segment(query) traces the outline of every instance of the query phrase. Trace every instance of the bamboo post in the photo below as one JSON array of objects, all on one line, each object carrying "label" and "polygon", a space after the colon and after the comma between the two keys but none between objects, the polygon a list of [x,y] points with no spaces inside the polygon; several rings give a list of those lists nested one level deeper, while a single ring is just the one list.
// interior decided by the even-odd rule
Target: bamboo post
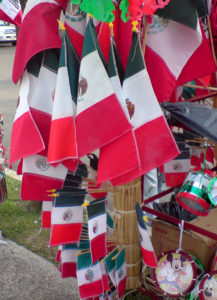
[{"label": "bamboo post", "polygon": [[127,275],[127,289],[133,289],[138,288],[141,284],[141,269],[142,265],[141,254],[141,249],[139,239],[137,220],[136,212],[135,207],[136,202],[142,203],[141,184],[141,179],[139,178],[130,183],[122,186],[115,187],[113,195],[114,195],[114,222],[115,236],[120,246],[121,247],[125,248],[126,253]]}]

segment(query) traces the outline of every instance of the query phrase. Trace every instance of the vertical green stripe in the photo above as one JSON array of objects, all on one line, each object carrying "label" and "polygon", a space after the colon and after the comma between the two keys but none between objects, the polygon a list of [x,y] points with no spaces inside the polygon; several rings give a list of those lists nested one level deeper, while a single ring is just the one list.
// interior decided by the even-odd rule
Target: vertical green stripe
[{"label": "vertical green stripe", "polygon": [[43,62],[43,66],[55,73],[57,73],[59,65],[59,60],[60,50],[58,49],[49,49],[45,51],[44,59]]},{"label": "vertical green stripe", "polygon": [[28,61],[27,66],[27,72],[31,74],[36,77],[40,76],[39,75],[40,70],[42,62],[44,55],[44,51],[42,51],[35,55]]},{"label": "vertical green stripe", "polygon": [[54,206],[57,207],[61,207],[74,206],[78,206],[82,205],[84,201],[85,195],[78,195],[80,194],[73,196],[66,195],[62,195],[56,198],[55,198],[54,202]]},{"label": "vertical green stripe", "polygon": [[123,249],[118,255],[116,258],[115,262],[115,266],[116,270],[120,269],[125,262],[125,249]]},{"label": "vertical green stripe", "polygon": [[115,266],[115,260],[112,260],[112,259],[118,252],[117,248],[116,250],[115,250],[111,253],[109,254],[105,260],[105,262],[108,272],[110,272]]},{"label": "vertical green stripe", "polygon": [[91,204],[87,206],[88,219],[90,219],[99,215],[105,214],[106,211],[105,200],[106,199],[102,200],[98,203],[89,203]]},{"label": "vertical green stripe", "polygon": [[87,254],[83,254],[78,256],[77,265],[77,269],[79,270],[84,269],[90,267],[92,262],[91,255],[90,253],[85,253]]},{"label": "vertical green stripe", "polygon": [[145,69],[145,65],[144,60],[141,49],[141,46],[138,33],[134,32],[133,31],[132,42],[131,47],[128,59],[126,68],[125,75],[124,79],[126,79]]},{"label": "vertical green stripe", "polygon": [[65,34],[62,39],[61,51],[60,53],[59,68],[67,66],[66,65],[66,51],[65,38]]}]

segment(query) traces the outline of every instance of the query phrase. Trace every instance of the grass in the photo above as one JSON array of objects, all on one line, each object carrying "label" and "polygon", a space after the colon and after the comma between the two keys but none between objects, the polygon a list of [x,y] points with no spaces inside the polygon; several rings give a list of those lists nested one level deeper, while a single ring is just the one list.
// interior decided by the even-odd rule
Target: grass
[{"label": "grass", "polygon": [[31,251],[45,258],[54,263],[55,261],[56,247],[50,248],[48,246],[50,231],[48,230],[41,230],[41,214],[40,203],[36,203],[28,201],[20,201],[20,182],[7,176],[6,178],[8,197],[6,201],[0,204],[0,229],[4,237],[8,239],[12,240],[21,245],[22,245]]}]

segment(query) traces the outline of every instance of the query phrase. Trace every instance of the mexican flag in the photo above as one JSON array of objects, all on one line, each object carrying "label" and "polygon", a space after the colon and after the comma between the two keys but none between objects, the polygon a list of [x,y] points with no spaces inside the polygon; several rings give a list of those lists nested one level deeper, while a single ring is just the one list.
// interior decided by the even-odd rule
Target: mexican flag
[{"label": "mexican flag", "polygon": [[134,106],[131,116],[131,124],[132,124],[136,141],[140,163],[137,168],[112,180],[112,185],[117,185],[125,183],[132,180],[169,161],[179,154],[179,150],[176,144],[153,90],[145,65],[142,52],[138,33],[133,32],[132,43],[129,55],[123,83],[123,90],[125,98],[126,99],[131,102],[131,106]]},{"label": "mexican flag", "polygon": [[79,78],[77,111],[76,125],[78,148],[78,155],[81,157],[101,147],[124,134],[130,130],[131,126],[127,119],[119,101],[115,94],[112,86],[98,51],[98,47],[95,30],[92,19],[90,19],[87,25],[84,40],[81,64]]},{"label": "mexican flag", "polygon": [[22,181],[21,186],[21,200],[45,201],[49,201],[52,199],[47,195],[49,195],[48,190],[53,189],[60,189],[62,188],[67,174],[67,170],[61,163],[58,167],[54,167],[47,164],[47,160],[45,156],[37,155],[32,155],[34,156],[29,156],[23,159],[22,173],[23,173]]},{"label": "mexican flag", "polygon": [[41,222],[41,226],[43,229],[47,228],[51,228],[51,215],[52,205],[52,201],[43,201],[42,204],[42,211]]},{"label": "mexican flag", "polygon": [[96,263],[92,265],[92,261],[90,253],[86,253],[78,256],[77,267],[77,275],[78,285],[80,297],[81,299],[85,298],[92,297],[102,294],[103,294],[103,288],[102,275],[99,262]]},{"label": "mexican flag", "polygon": [[[15,84],[17,83],[23,72],[28,62],[32,57],[41,52],[47,49],[61,48],[61,40],[59,36],[59,30],[58,26],[57,19],[61,19],[60,18],[62,7],[57,1],[53,0],[46,1],[42,0],[37,1],[33,0],[29,0],[25,8],[22,21],[22,25],[20,29],[17,41],[17,45],[15,54],[13,70],[12,78]],[[29,33],[31,27],[31,35]]]},{"label": "mexican flag", "polygon": [[111,259],[118,253],[118,250],[116,249],[114,250],[112,250],[107,256],[105,260],[106,267],[110,278],[112,282],[115,287],[117,286],[115,275],[115,260]]},{"label": "mexican flag", "polygon": [[[171,0],[169,4],[163,9],[159,9],[152,17],[152,22],[149,26],[146,42],[145,60],[154,90],[159,102],[167,101],[169,99],[172,92],[177,85],[177,81],[182,84],[214,72],[215,68],[213,68],[214,64],[210,62],[211,52],[204,44],[203,30],[201,28],[195,5],[193,1],[183,0]],[[202,63],[201,57],[207,57],[208,65]],[[187,67],[188,72],[185,71]]]},{"label": "mexican flag", "polygon": [[108,291],[110,290],[109,283],[107,275],[107,272],[105,266],[105,262],[103,261],[101,262],[100,263],[100,267],[102,275],[103,286],[104,292]]},{"label": "mexican flag", "polygon": [[127,274],[125,258],[125,248],[118,253],[118,254],[115,260],[115,273],[116,287],[118,295],[119,299],[120,298],[124,295],[126,287]]},{"label": "mexican flag", "polygon": [[25,71],[22,78],[17,107],[15,118],[13,123],[11,135],[10,150],[10,165],[19,160],[23,158],[37,153],[43,150],[45,147],[42,137],[38,128],[34,120],[30,111],[29,103],[28,102],[28,98],[30,90],[30,79],[29,72]]},{"label": "mexican flag", "polygon": [[76,170],[78,163],[78,158],[76,138],[75,120],[76,112],[77,92],[78,76],[80,61],[71,43],[67,33],[64,32],[62,43],[56,87],[53,106],[51,125],[48,150],[48,163],[51,164],[57,165],[61,163],[73,172]]},{"label": "mexican flag", "polygon": [[180,149],[181,151],[180,155],[179,155],[174,159],[165,164],[161,170],[161,172],[163,172],[165,176],[165,180],[166,184],[168,187],[172,187],[181,183],[182,183],[187,175],[191,168],[190,149],[184,148],[183,151]]},{"label": "mexican flag", "polygon": [[88,222],[88,234],[90,242],[90,246],[92,262],[93,263],[105,256],[106,256],[106,224],[107,218],[106,211],[105,198],[100,198],[98,199],[93,201],[87,206]]},{"label": "mexican flag", "polygon": [[81,206],[83,203],[83,196],[71,196],[65,195],[61,195],[54,198],[51,219],[51,223],[50,246],[54,246],[61,245],[76,243],[80,240],[81,230],[82,230],[83,214],[83,207]]},{"label": "mexican flag", "polygon": [[140,203],[136,203],[135,209],[136,209],[137,218],[138,224],[138,228],[140,240],[140,244],[141,246],[143,259],[145,264],[150,267],[155,268],[158,266],[156,255],[154,249],[149,235],[143,218],[144,216],[143,212],[139,204]]},{"label": "mexican flag", "polygon": [[[140,162],[139,161],[138,152],[135,138],[133,130],[130,131],[108,144],[100,148],[99,160],[97,177],[97,181],[99,184],[103,182],[108,181],[127,173],[139,166]],[[111,38],[111,42],[110,49],[108,65],[108,73],[111,83],[118,98],[121,104],[127,118],[130,122],[130,115],[128,110],[127,101],[122,90],[120,77],[123,79],[123,72],[121,64],[113,38]],[[129,108],[133,110],[133,106]]]},{"label": "mexican flag", "polygon": [[11,23],[15,25],[20,26],[22,21],[22,12],[20,2],[19,0],[1,0],[0,3],[0,20],[2,20]]},{"label": "mexican flag", "polygon": [[62,278],[72,277],[76,278],[77,277],[76,273],[77,267],[77,256],[75,255],[78,250],[78,248],[76,244],[70,244],[68,245],[64,245],[61,252],[60,260],[61,268],[61,272]]}]

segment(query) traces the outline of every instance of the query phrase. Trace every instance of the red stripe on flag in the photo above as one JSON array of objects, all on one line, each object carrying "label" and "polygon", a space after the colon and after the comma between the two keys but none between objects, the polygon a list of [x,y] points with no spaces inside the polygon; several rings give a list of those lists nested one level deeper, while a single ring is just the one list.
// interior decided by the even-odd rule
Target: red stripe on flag
[{"label": "red stripe on flag", "polygon": [[186,173],[164,173],[165,177],[165,181],[167,186],[170,187],[176,186],[177,185],[183,182],[184,181],[186,176],[187,176],[188,172],[184,172]]},{"label": "red stripe on flag", "polygon": [[43,211],[42,214],[42,220],[41,227],[45,229],[46,228],[51,228],[51,212],[49,211]]},{"label": "red stripe on flag", "polygon": [[41,136],[39,131],[34,123],[34,122],[29,112],[26,112],[13,123],[12,131],[11,135],[10,156],[10,164],[12,164],[18,160],[24,157],[30,156],[43,150],[44,148],[44,144]]},{"label": "red stripe on flag", "polygon": [[149,267],[153,267],[154,268],[158,266],[158,264],[156,256],[154,252],[153,251],[149,251],[141,247],[142,251],[143,261],[144,259],[145,264],[149,266]]},{"label": "red stripe on flag", "polygon": [[[75,126],[74,121],[72,117],[66,117],[68,118],[64,118],[53,120],[52,119],[51,125],[49,143],[48,155],[47,162],[49,163],[56,162],[60,162],[65,159],[68,158],[76,158],[77,156],[77,150],[75,132]],[[64,134],[66,132],[67,136]]]},{"label": "red stripe on flag", "polygon": [[168,100],[173,91],[175,87],[175,83],[176,83],[174,75],[171,73],[163,59],[148,46],[146,44],[145,59],[146,65],[149,76],[156,96],[159,102],[163,102]]},{"label": "red stripe on flag", "polygon": [[139,152],[140,159],[141,163],[141,174],[144,174],[161,165],[166,163],[174,158],[180,154],[179,150],[177,146],[170,130],[163,116],[161,116],[147,123],[135,130],[135,135]]},{"label": "red stripe on flag", "polygon": [[124,112],[115,95],[113,94],[85,110],[78,115],[76,119],[76,126],[77,134],[76,132],[78,147],[78,156],[81,157],[107,144],[125,133],[130,130],[131,126],[126,117]]},{"label": "red stripe on flag", "polygon": [[43,176],[42,176],[35,174],[28,173],[24,173],[22,178],[21,191],[21,199],[23,200],[44,201],[50,201],[49,193],[46,191],[53,189],[60,189],[63,187],[64,181],[60,179]]},{"label": "red stripe on flag", "polygon": [[62,264],[61,265],[61,274],[62,278],[73,277],[73,278],[77,278],[76,269],[77,271],[77,264],[74,262],[67,262]]},{"label": "red stripe on flag", "polygon": [[119,298],[123,296],[125,292],[126,286],[126,279],[127,281],[126,275],[123,280],[120,281],[117,287],[118,295]]},{"label": "red stripe on flag", "polygon": [[102,280],[100,280],[87,284],[80,286],[79,285],[79,289],[80,297],[83,298],[93,297],[93,296],[102,294],[103,293],[103,289]]},{"label": "red stripe on flag", "polygon": [[103,234],[99,235],[90,241],[91,254],[92,260],[92,264],[93,264],[98,260],[107,255],[106,246],[106,235],[104,232]]},{"label": "red stripe on flag", "polygon": [[72,223],[70,224],[53,224],[51,227],[50,246],[54,246],[63,245],[67,244],[74,243],[78,242],[80,239],[80,237],[82,225],[81,223]]},{"label": "red stripe on flag", "polygon": [[102,274],[103,287],[104,291],[109,291],[110,289],[107,275],[106,274]]}]

